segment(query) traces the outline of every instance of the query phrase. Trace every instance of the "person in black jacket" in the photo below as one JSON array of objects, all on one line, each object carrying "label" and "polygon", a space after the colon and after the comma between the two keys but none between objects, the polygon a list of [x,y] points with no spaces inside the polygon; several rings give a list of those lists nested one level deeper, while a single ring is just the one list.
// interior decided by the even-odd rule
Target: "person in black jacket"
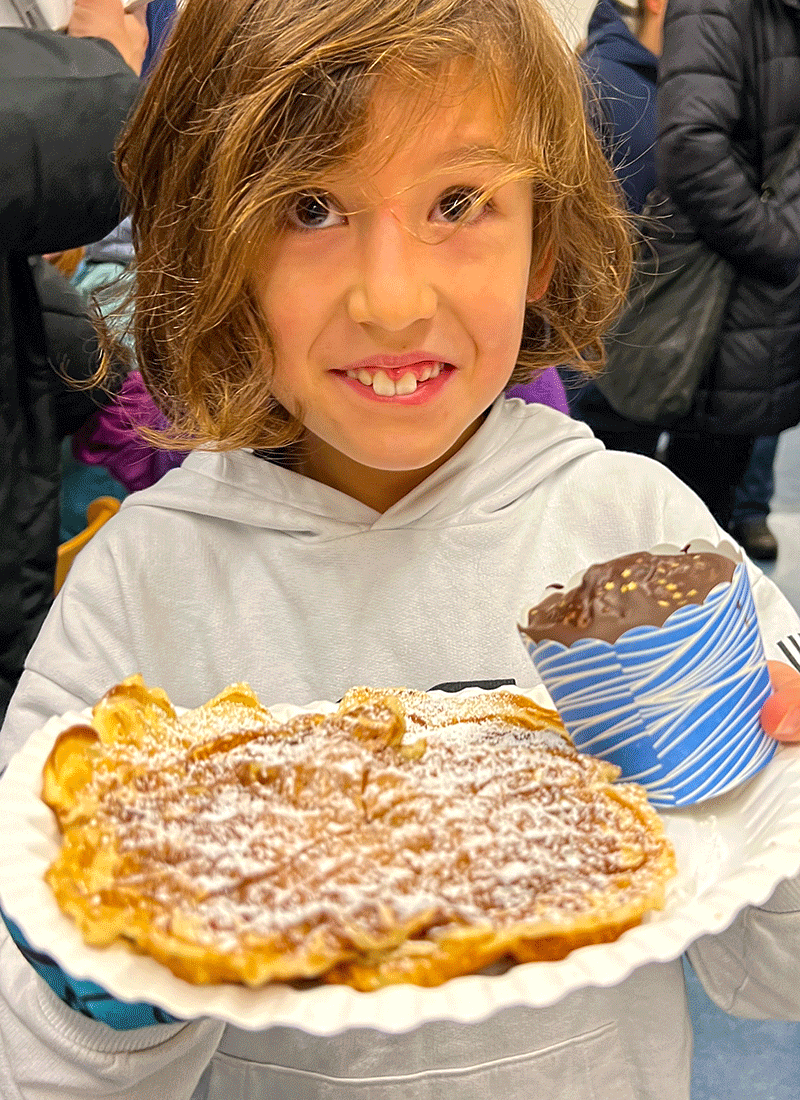
[{"label": "person in black jacket", "polygon": [[[120,221],[120,195],[112,161],[112,148],[136,97],[148,36],[142,18],[126,16],[120,0],[76,0],[67,35],[0,27],[0,462],[0,576],[0,711],[2,715],[52,597],[59,526],[60,440],[75,424],[77,399],[65,378],[70,366],[51,362],[40,300],[29,257],[60,251],[99,239]],[[97,406],[92,402],[86,409],[86,416]]]},{"label": "person in black jacket", "polygon": [[657,164],[660,188],[666,193],[679,219],[684,217],[709,245],[733,264],[736,273],[716,356],[702,381],[691,414],[677,426],[680,448],[671,445],[670,467],[700,494],[723,526],[729,525],[735,487],[747,465],[755,437],[777,433],[800,422],[800,165],[794,163],[786,174],[778,196],[764,200],[760,187],[779,164],[800,126],[800,0],[669,0],[659,70]]},{"label": "person in black jacket", "polygon": [[[599,106],[599,128],[633,213],[638,214],[656,180],[656,90],[659,57],[663,47],[664,0],[638,0],[636,11],[630,11],[613,0],[599,0],[589,21],[588,38],[582,57],[583,65],[596,93]],[[752,438],[700,437],[689,422],[688,432],[675,429],[662,456],[667,464],[701,491],[716,511],[729,514],[731,494],[727,484],[752,444]],[[736,488],[729,528],[751,557],[773,561],[779,546],[766,521],[774,485],[772,471],[778,436],[758,434],[748,466]],[[570,397],[572,415],[587,422],[608,447],[655,456],[662,432],[661,426],[630,421],[614,410],[595,384],[582,384]],[[711,475],[711,489],[697,483],[697,464]],[[716,470],[723,470],[722,483],[716,480]],[[714,114],[705,101],[706,115]],[[741,13],[750,10],[746,0]],[[712,66],[720,59],[709,59]]]}]

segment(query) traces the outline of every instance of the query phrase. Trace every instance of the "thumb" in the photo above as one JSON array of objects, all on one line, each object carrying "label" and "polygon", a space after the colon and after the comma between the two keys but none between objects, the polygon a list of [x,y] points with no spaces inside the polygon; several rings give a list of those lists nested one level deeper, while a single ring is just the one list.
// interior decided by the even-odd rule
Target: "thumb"
[{"label": "thumb", "polygon": [[768,665],[774,693],[765,701],[761,711],[761,722],[765,731],[777,739],[785,742],[800,741],[800,673],[782,662],[769,661]]}]

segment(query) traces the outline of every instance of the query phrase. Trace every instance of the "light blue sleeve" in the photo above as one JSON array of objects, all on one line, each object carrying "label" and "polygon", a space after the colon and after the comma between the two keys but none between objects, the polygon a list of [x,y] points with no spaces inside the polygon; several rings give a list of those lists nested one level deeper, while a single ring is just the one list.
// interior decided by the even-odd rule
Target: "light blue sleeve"
[{"label": "light blue sleeve", "polygon": [[118,1000],[98,985],[89,981],[76,979],[65,973],[53,959],[43,951],[33,948],[27,941],[18,926],[0,911],[12,939],[23,956],[63,1002],[81,1015],[104,1023],[115,1030],[128,1030],[151,1026],[155,1024],[178,1023],[178,1019],[157,1007],[143,1003],[129,1003]]}]

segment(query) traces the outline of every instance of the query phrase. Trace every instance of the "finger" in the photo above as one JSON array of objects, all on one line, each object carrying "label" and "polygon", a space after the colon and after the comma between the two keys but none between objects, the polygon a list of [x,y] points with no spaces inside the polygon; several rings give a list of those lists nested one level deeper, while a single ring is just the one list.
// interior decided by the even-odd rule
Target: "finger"
[{"label": "finger", "polygon": [[761,722],[765,731],[779,740],[788,742],[800,741],[800,686],[794,684],[793,686],[783,687],[773,693],[765,702],[761,711]]},{"label": "finger", "polygon": [[794,685],[800,686],[800,673],[788,664],[782,661],[771,660],[767,662],[772,686],[774,691],[777,691],[784,687],[790,687]]}]

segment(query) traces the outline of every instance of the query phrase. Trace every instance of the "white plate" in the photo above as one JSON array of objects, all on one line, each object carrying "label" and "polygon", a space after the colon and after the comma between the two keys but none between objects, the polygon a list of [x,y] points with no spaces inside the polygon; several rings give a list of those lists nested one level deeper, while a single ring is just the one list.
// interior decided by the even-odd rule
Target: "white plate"
[{"label": "white plate", "polygon": [[[17,922],[32,945],[48,953],[73,977],[95,981],[121,1000],[150,1002],[181,1018],[212,1016],[251,1030],[275,1024],[294,1025],[316,1034],[331,1035],[348,1027],[369,1026],[394,1034],[431,1020],[475,1021],[511,1005],[549,1006],[580,987],[616,985],[644,963],[675,959],[699,936],[723,930],[745,905],[765,902],[779,881],[800,871],[800,747],[782,747],[766,769],[740,789],[693,808],[663,813],[667,831],[675,846],[679,871],[669,891],[666,908],[613,943],[580,948],[560,962],[520,964],[499,975],[474,975],[454,979],[433,990],[400,985],[365,994],[338,985],[301,990],[278,984],[256,990],[233,985],[191,986],[153,960],[118,947],[101,950],[86,947],[72,922],[61,913],[42,875],[60,847],[55,818],[40,799],[42,767],[58,732],[87,717],[86,712],[51,719],[11,761],[0,783],[0,905]],[[313,704],[306,708],[276,707],[273,712],[283,717],[301,710],[334,710],[332,704]],[[528,693],[541,705],[550,705],[543,688]]]}]

